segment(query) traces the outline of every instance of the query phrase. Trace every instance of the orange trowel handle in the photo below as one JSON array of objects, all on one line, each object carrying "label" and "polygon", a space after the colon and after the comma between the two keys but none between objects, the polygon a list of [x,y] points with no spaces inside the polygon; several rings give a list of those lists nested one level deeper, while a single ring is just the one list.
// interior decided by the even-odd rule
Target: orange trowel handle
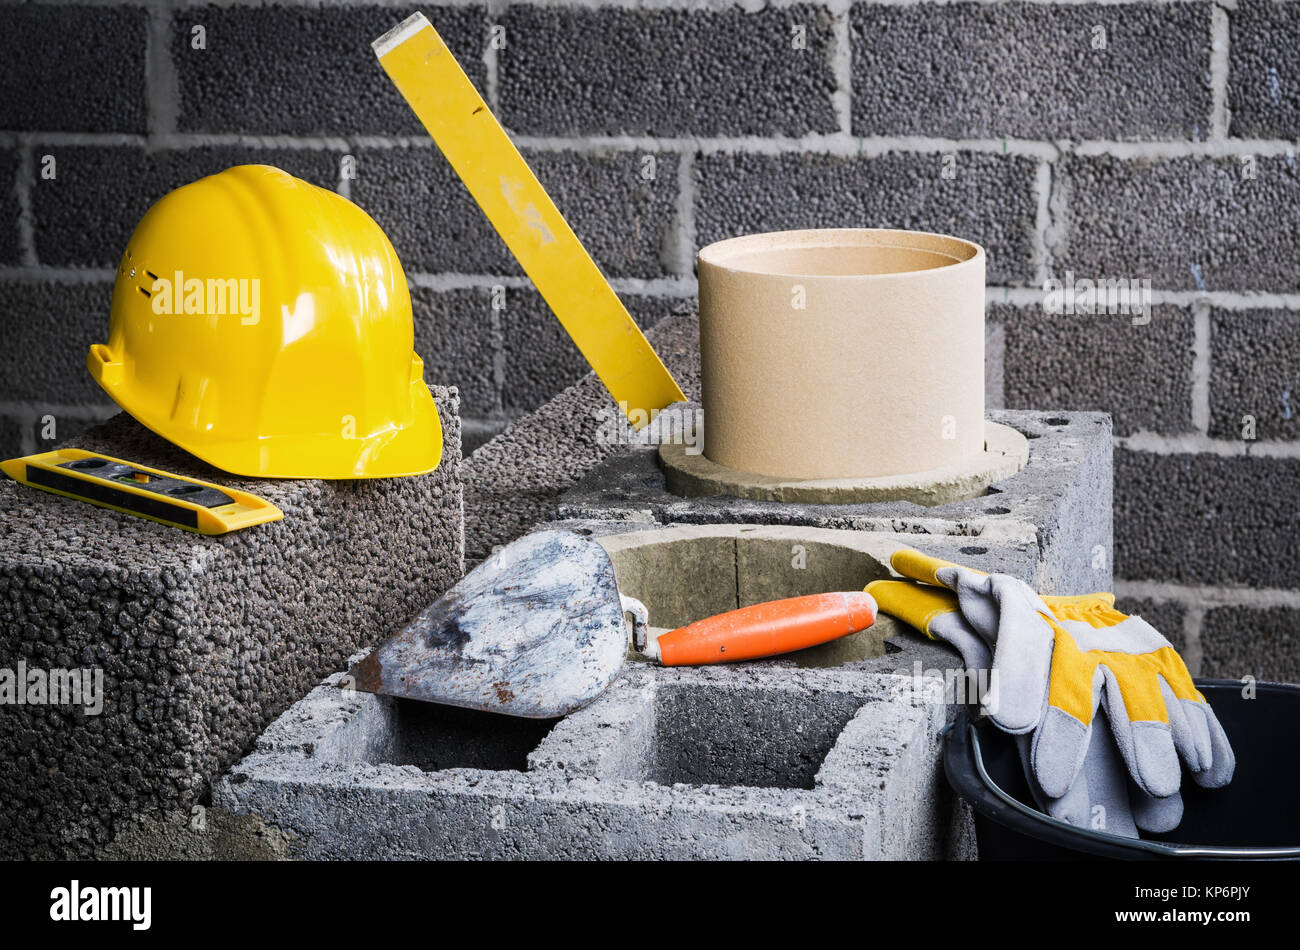
[{"label": "orange trowel handle", "polygon": [[666,666],[711,664],[774,656],[830,641],[870,627],[876,617],[876,603],[866,592],[833,592],[767,602],[731,611],[698,621],[664,634],[658,638],[659,659]]}]

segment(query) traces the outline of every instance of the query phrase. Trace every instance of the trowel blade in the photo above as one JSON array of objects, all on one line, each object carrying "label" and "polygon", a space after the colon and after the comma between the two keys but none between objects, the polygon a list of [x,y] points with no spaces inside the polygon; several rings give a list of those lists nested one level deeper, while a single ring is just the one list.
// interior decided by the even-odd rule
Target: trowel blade
[{"label": "trowel blade", "polygon": [[358,690],[530,718],[549,718],[565,715],[596,699],[618,673],[627,651],[627,631],[610,558],[599,544],[569,531],[545,530],[530,534],[497,551],[388,641],[349,671]]}]

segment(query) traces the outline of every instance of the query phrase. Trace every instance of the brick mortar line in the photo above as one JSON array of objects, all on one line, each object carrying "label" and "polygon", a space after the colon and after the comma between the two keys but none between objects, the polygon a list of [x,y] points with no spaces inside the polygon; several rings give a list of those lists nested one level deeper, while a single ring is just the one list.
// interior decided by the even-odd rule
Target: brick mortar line
[{"label": "brick mortar line", "polygon": [[1051,200],[1053,184],[1052,163],[1043,161],[1038,164],[1035,172],[1034,191],[1036,199],[1036,210],[1031,249],[1031,266],[1033,270],[1035,282],[1041,286],[1051,271],[1052,261],[1049,242],[1055,235],[1051,206]]},{"label": "brick mortar line", "polygon": [[[46,414],[60,415],[81,420],[107,418],[106,413],[111,414],[121,411],[115,404],[92,404],[80,403],[76,404],[35,402],[26,400],[0,401],[0,413],[11,417],[30,416],[34,419]],[[104,394],[105,401],[111,398]]]},{"label": "brick mortar line", "polygon": [[695,172],[694,154],[689,152],[679,155],[677,169],[677,191],[676,208],[678,245],[673,271],[689,280],[694,271],[695,248],[697,235],[694,210],[696,205]]},{"label": "brick mortar line", "polygon": [[1229,19],[1226,10],[1217,4],[1211,5],[1211,25],[1210,29],[1211,49],[1210,57],[1211,103],[1211,125],[1209,136],[1212,141],[1227,140],[1230,126],[1230,113],[1227,101],[1230,66],[1230,40]]},{"label": "brick mortar line", "polygon": [[[489,290],[495,286],[502,286],[508,289],[532,289],[531,279],[521,275],[502,275],[412,272],[408,271],[406,276],[410,286],[436,291],[449,291],[473,289]],[[608,277],[609,282],[614,289],[621,293],[651,296],[661,296],[667,299],[690,297],[696,294],[696,283],[693,277],[669,277],[656,278]],[[0,268],[0,279],[4,278],[3,268]]]},{"label": "brick mortar line", "polygon": [[1192,307],[1194,331],[1192,364],[1190,368],[1191,380],[1191,421],[1198,434],[1208,438],[1210,419],[1210,391],[1211,363],[1210,340],[1210,306],[1207,301],[1199,300]]},{"label": "brick mortar line", "polygon": [[1202,632],[1205,611],[1203,605],[1187,605],[1183,613],[1182,633],[1184,641],[1183,658],[1189,672],[1194,676],[1200,675],[1203,668],[1204,654],[1202,640]]},{"label": "brick mortar line", "polygon": [[24,267],[39,267],[39,262],[36,252],[35,233],[35,217],[31,199],[31,189],[34,185],[36,176],[34,149],[25,145],[19,151],[19,162],[14,182],[14,191],[18,209],[17,229],[20,258]]},{"label": "brick mortar line", "polygon": [[1196,455],[1226,458],[1300,459],[1300,441],[1262,440],[1243,441],[1212,438],[1198,434],[1167,435],[1145,431],[1131,435],[1114,437],[1114,445],[1131,452],[1161,456]]},{"label": "brick mortar line", "polygon": [[[1204,302],[1214,309],[1237,311],[1257,309],[1291,312],[1300,317],[1300,294],[1280,294],[1245,291],[1173,291],[1152,289],[1152,304],[1188,307]],[[435,272],[406,269],[406,276],[411,286],[435,290],[486,288],[501,285],[511,288],[526,288],[532,284],[524,275],[451,272]],[[116,273],[114,268],[82,268],[0,265],[0,281],[78,284],[112,283]],[[618,276],[608,278],[616,289],[634,293],[670,297],[693,296],[696,292],[696,279],[688,274],[649,278]],[[1042,291],[1036,287],[988,285],[986,289],[986,306],[998,304],[1021,308],[1036,307],[1042,302]],[[691,264],[694,258],[692,245]]]},{"label": "brick mortar line", "polygon": [[[492,114],[499,118],[501,114],[499,88],[500,67],[498,51],[490,41],[491,29],[500,22],[500,15],[507,4],[501,0],[487,0],[484,12],[488,34],[485,38],[482,59],[485,69],[485,97]],[[508,34],[505,40],[508,46],[509,40]]]},{"label": "brick mortar line", "polygon": [[[1290,294],[1250,291],[1185,291],[1153,288],[1151,292],[1151,303],[1158,306],[1167,305],[1190,308],[1203,303],[1214,309],[1228,310],[1265,309],[1300,311],[1300,293]],[[1014,286],[988,285],[986,289],[986,304],[1005,304],[1021,308],[1040,305],[1043,295],[1041,289],[1035,286]],[[1104,278],[1116,275],[1076,273],[1076,277]]]},{"label": "brick mortar line", "polygon": [[149,18],[146,41],[145,81],[147,100],[147,114],[148,141],[153,144],[175,134],[180,107],[180,87],[171,53],[171,23],[173,12],[173,0],[155,0],[148,7]]},{"label": "brick mortar line", "polygon": [[1228,587],[1213,585],[1190,585],[1154,580],[1125,580],[1115,580],[1115,592],[1117,596],[1172,603],[1190,607],[1207,604],[1212,607],[1233,606],[1264,608],[1277,607],[1300,609],[1300,590],[1269,588]]},{"label": "brick mortar line", "polygon": [[[505,393],[507,386],[507,352],[505,342],[506,332],[500,309],[489,305],[489,338],[491,342],[491,371],[493,402],[490,412],[495,415],[505,411]],[[508,306],[508,294],[505,306]]]},{"label": "brick mortar line", "polygon": [[829,63],[836,85],[831,97],[832,108],[838,119],[839,132],[846,135],[852,135],[852,47],[849,11],[847,7],[841,10],[833,12],[833,40],[829,54]]},{"label": "brick mortar line", "polygon": [[[1124,159],[1229,158],[1245,156],[1293,156],[1300,148],[1300,140],[1262,139],[1225,139],[1217,142],[1085,140],[1079,142],[992,138],[951,139],[916,136],[882,136],[860,137],[838,132],[795,137],[771,136],[554,136],[512,135],[513,142],[522,149],[538,151],[570,151],[584,154],[623,151],[696,152],[707,155],[732,153],[765,155],[814,154],[842,157],[874,157],[888,153],[937,155],[952,152],[994,153],[1054,162],[1065,156],[1090,157],[1106,156]],[[247,133],[175,132],[151,137],[128,133],[0,132],[0,147],[16,148],[25,141],[35,147],[148,147],[172,149],[227,147],[345,151],[349,149],[435,148],[428,136],[251,134]]]}]

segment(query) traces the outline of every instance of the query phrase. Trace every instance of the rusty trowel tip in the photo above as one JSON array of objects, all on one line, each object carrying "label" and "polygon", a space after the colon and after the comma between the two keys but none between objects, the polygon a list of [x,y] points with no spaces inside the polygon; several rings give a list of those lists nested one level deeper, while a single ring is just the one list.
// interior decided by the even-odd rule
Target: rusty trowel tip
[{"label": "rusty trowel tip", "polygon": [[353,681],[353,685],[356,690],[373,693],[378,693],[382,691],[383,681],[383,668],[376,655],[377,651],[370,654],[360,662],[353,666],[349,673]]}]

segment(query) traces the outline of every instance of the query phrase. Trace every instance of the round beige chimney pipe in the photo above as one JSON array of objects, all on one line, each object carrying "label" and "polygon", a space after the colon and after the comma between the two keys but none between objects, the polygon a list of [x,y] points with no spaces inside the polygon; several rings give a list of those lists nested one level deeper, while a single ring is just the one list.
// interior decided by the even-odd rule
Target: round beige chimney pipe
[{"label": "round beige chimney pipe", "polygon": [[918,473],[971,460],[984,450],[984,250],[972,242],[939,234],[879,229],[816,229],[759,234],[720,241],[701,249],[698,258],[705,457],[733,470],[791,479],[857,478]]}]

